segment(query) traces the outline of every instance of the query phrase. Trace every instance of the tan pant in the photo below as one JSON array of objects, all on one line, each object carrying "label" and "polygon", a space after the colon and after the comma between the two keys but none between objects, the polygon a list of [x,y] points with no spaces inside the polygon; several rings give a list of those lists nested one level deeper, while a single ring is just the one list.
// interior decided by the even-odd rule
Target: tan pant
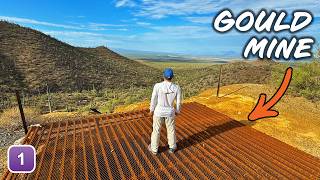
[{"label": "tan pant", "polygon": [[153,131],[151,135],[151,147],[152,151],[157,152],[159,144],[160,136],[161,124],[162,126],[163,121],[165,121],[167,132],[167,136],[169,147],[174,149],[177,148],[176,143],[175,124],[175,117],[161,117],[153,116]]}]

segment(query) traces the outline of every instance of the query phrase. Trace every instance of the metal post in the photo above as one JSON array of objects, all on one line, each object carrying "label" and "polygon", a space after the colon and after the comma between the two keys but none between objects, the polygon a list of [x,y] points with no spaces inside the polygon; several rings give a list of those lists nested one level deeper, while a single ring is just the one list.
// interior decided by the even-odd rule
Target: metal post
[{"label": "metal post", "polygon": [[16,91],[16,96],[18,104],[21,117],[22,123],[23,123],[23,127],[25,132],[26,135],[28,131],[27,127],[27,123],[26,122],[24,113],[23,108],[20,97],[19,91]]},{"label": "metal post", "polygon": [[220,85],[221,81],[222,69],[222,65],[220,65],[220,69],[218,82],[217,93],[217,97],[219,97]]},{"label": "metal post", "polygon": [[48,97],[47,101],[48,101],[49,112],[52,113],[51,101],[50,90],[48,84],[46,84],[47,88],[47,97]]}]

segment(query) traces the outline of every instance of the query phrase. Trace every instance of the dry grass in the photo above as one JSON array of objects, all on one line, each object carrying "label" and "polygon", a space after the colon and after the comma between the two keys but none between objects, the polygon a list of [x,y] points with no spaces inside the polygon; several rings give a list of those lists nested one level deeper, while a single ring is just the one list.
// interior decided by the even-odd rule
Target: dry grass
[{"label": "dry grass", "polygon": [[134,103],[136,104],[126,105],[118,106],[116,107],[114,112],[126,112],[136,110],[147,108],[149,107],[149,102],[147,101],[142,101],[144,102]]},{"label": "dry grass", "polygon": [[260,93],[265,92],[268,96],[266,97],[270,98],[276,90],[265,85],[246,84],[244,85],[233,85],[224,87],[221,89],[222,95],[241,89],[233,94],[232,94],[222,98],[215,97],[215,89],[210,89],[195,97],[189,99],[189,101],[197,101],[219,111],[224,113],[233,118],[253,127],[258,130],[276,138],[284,142],[315,156],[320,157],[320,111],[316,104],[304,98],[300,97],[285,96],[274,108],[280,112],[279,116],[275,118],[268,118],[251,123],[252,122],[247,121],[247,116],[255,105]]},{"label": "dry grass", "polygon": [[[5,128],[16,129],[21,128],[21,119],[19,110],[17,107],[13,107],[15,108],[7,109],[2,113],[0,115],[0,127]],[[25,107],[24,110],[25,116],[28,120],[32,120],[36,118],[40,115],[40,111],[35,108]]]},{"label": "dry grass", "polygon": [[[89,113],[87,112],[54,112],[46,114],[41,114],[40,111],[35,108],[24,107],[24,111],[25,115],[28,126],[30,125],[37,124],[43,124],[52,122],[56,122],[66,120],[72,120],[81,118],[89,115]],[[16,129],[20,129],[22,128],[22,124],[20,115],[18,107],[5,110],[3,113],[0,114],[0,128]]]},{"label": "dry grass", "polygon": [[89,116],[89,113],[87,112],[81,112],[83,113],[77,112],[52,112],[54,113],[45,114],[38,117],[33,121],[30,123],[35,124],[41,124],[54,122],[70,120],[74,120]]}]

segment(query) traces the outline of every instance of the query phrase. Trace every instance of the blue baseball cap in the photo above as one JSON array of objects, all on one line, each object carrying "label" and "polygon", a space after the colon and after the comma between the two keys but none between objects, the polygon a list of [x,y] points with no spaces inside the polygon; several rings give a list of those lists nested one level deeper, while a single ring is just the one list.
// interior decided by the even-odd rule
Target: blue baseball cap
[{"label": "blue baseball cap", "polygon": [[168,79],[175,77],[174,76],[173,70],[170,68],[166,68],[163,73],[163,76]]}]

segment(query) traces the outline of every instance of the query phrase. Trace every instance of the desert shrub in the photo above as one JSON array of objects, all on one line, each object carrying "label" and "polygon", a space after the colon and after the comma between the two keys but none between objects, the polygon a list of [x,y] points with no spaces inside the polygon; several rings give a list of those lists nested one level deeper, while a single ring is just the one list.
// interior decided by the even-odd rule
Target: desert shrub
[{"label": "desert shrub", "polygon": [[273,78],[272,79],[276,80],[274,84],[275,86],[279,86],[283,78],[284,73],[286,68],[290,66],[294,67],[293,68],[293,77],[289,88],[288,91],[289,94],[297,96],[301,96],[313,101],[319,101],[320,99],[320,62],[318,61],[313,61],[311,62],[298,62],[294,64],[289,64],[287,63],[274,66],[272,74],[273,74]]},{"label": "desert shrub", "polygon": [[293,78],[292,85],[296,92],[301,95],[305,97],[314,101],[316,101],[320,100],[320,62],[313,61],[312,63],[307,63],[303,64],[295,69],[295,74]]},{"label": "desert shrub", "polygon": [[[122,88],[119,86],[118,88],[104,87],[98,90],[94,88],[91,88],[87,90],[70,92],[56,92],[50,93],[52,110],[54,112],[56,111],[61,112],[65,111],[70,112],[90,112],[90,108],[96,108],[102,112],[112,112],[116,106],[132,104],[150,99],[154,83],[162,81],[160,77],[158,79],[152,82],[152,85],[144,86],[133,86],[126,88]],[[217,87],[220,65],[206,64],[202,64],[198,65],[194,63],[187,65],[183,63],[158,63],[153,66],[161,66],[160,69],[167,67],[173,67],[176,75],[174,82],[178,84],[182,89],[184,98],[188,98],[197,94],[201,91],[208,88]],[[236,84],[241,83],[265,83],[266,79],[269,75],[270,64],[266,63],[258,63],[237,62],[223,65],[222,85]],[[48,97],[46,93],[42,94],[38,94],[32,96],[28,95],[28,100],[32,102],[33,106],[40,110],[43,115],[49,112],[48,103]],[[15,96],[11,95],[13,98],[12,102],[15,102]],[[30,106],[28,103],[24,106]]]}]

